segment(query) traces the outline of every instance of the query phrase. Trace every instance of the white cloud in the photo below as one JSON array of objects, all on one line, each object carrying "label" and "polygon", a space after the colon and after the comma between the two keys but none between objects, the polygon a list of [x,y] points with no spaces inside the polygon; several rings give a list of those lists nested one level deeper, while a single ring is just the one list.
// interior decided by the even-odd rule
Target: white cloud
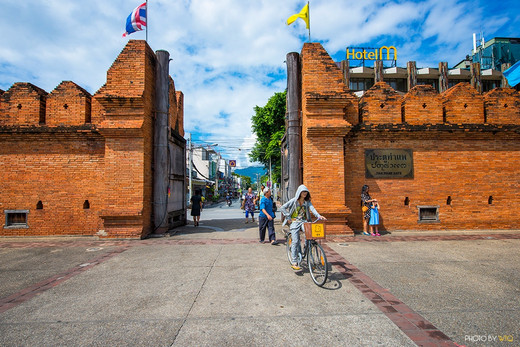
[{"label": "white cloud", "polygon": [[[185,131],[203,134],[209,141],[220,140],[224,153],[235,155],[240,165],[247,165],[248,160],[242,151],[230,152],[224,147],[251,148],[255,140],[250,128],[254,105],[263,106],[274,93],[286,89],[284,58],[288,52],[300,51],[307,34],[303,20],[299,20],[289,27],[284,23],[289,16],[300,11],[306,1],[244,0],[153,0],[148,3],[149,43],[153,50],[166,49],[171,55],[170,73],[175,81],[176,88],[185,94]],[[0,27],[2,34],[2,48],[0,52],[0,88],[6,90],[15,82],[31,82],[49,92],[63,80],[72,80],[94,94],[106,81],[106,72],[128,40],[121,37],[128,14],[142,0],[91,0],[87,2],[66,0],[2,0],[0,10],[4,15]],[[417,60],[418,66],[435,65],[440,61],[457,62],[471,50],[471,33],[483,30],[487,38],[494,37],[497,30],[510,34],[516,31],[520,20],[517,2],[512,1],[498,14],[499,5],[490,10],[491,3],[486,2],[435,0],[410,1],[366,0],[313,0],[310,5],[312,38],[323,42],[330,55],[343,60],[346,47],[355,45],[374,46],[382,44],[398,45],[400,66],[411,60]],[[131,34],[130,39],[145,39],[145,32]]]}]

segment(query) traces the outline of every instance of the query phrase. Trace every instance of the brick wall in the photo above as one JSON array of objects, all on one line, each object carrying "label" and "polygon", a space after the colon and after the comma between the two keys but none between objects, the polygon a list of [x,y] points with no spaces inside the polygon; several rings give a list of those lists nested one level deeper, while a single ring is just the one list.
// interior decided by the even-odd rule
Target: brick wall
[{"label": "brick wall", "polygon": [[[470,133],[463,130],[453,132],[431,131],[425,132],[404,132],[394,133],[382,131],[360,131],[347,140],[346,147],[346,205],[353,211],[349,219],[354,230],[362,230],[362,217],[360,203],[361,186],[369,184],[371,196],[379,200],[381,205],[381,227],[385,230],[477,229],[489,229],[518,228],[519,218],[514,206],[520,202],[518,170],[520,166],[520,144],[518,135],[503,133],[494,135],[490,133]],[[414,177],[409,179],[365,179],[364,156],[364,149],[403,148],[413,150]],[[418,206],[439,206],[439,223],[418,223]],[[492,204],[488,204],[489,196],[493,197]],[[404,205],[407,197],[409,204]],[[451,204],[447,204],[451,196]]]},{"label": "brick wall", "polygon": [[484,123],[484,100],[482,95],[480,94],[468,83],[461,82],[441,94],[444,111],[444,119],[446,123],[460,124],[469,123]]},{"label": "brick wall", "polygon": [[[6,134],[0,133],[0,165],[3,169],[0,174],[0,191],[2,192],[0,202],[0,222],[3,227],[5,220],[4,210],[29,210],[28,219],[29,229],[8,229],[0,228],[0,235],[7,236],[46,235],[93,235],[100,229],[99,214],[104,204],[104,191],[102,183],[104,179],[103,165],[104,161],[104,140],[94,131],[85,129],[80,132],[57,133],[53,132],[29,133],[25,132]],[[41,201],[42,209],[37,209],[37,204]],[[85,201],[88,201],[89,208],[84,208]]]},{"label": "brick wall", "polygon": [[152,169],[153,147],[153,105],[155,94],[155,55],[145,41],[131,40],[107,72],[107,82],[93,97],[100,105],[100,116],[103,120],[98,128],[105,139],[105,179],[106,203],[102,213],[104,232],[110,237],[143,237],[152,231],[153,194],[153,178]]},{"label": "brick wall", "polygon": [[180,136],[184,137],[185,132],[184,131],[184,95],[181,91],[177,91],[176,94],[176,103],[177,107],[176,116],[177,114],[176,126],[175,130],[179,133]]},{"label": "brick wall", "polygon": [[419,85],[412,88],[404,97],[402,103],[402,109],[404,121],[409,124],[415,124],[419,125],[428,123],[433,124],[439,124],[443,123],[443,112],[442,99],[436,90],[430,85]]},{"label": "brick wall", "polygon": [[302,107],[303,111],[302,128],[303,183],[310,189],[313,203],[319,212],[328,218],[329,231],[333,233],[341,233],[352,232],[347,223],[347,217],[350,211],[345,206],[345,190],[341,182],[344,182],[344,154],[343,137],[353,125],[347,120],[356,121],[358,109],[357,98],[349,92],[344,84],[341,72],[330,58],[321,45],[313,43],[306,43],[301,53],[302,73]]},{"label": "brick wall", "polygon": [[171,128],[176,130],[177,131],[178,131],[178,127],[177,120],[178,117],[177,112],[178,112],[177,107],[177,98],[175,89],[175,85],[173,80],[170,76],[169,81],[169,117],[168,121]]},{"label": "brick wall", "polygon": [[511,88],[496,88],[484,94],[485,109],[486,117],[486,123],[501,124],[520,124],[520,105],[519,92]]},{"label": "brick wall", "polygon": [[401,111],[402,97],[385,82],[376,82],[374,86],[367,91],[360,100],[359,104],[361,116],[361,122],[366,123],[378,124],[385,123],[401,123]]},{"label": "brick wall", "polygon": [[5,125],[37,125],[45,123],[46,106],[47,92],[40,88],[30,83],[24,83],[20,82],[14,84],[9,90],[2,94],[0,98],[0,126]]},{"label": "brick wall", "polygon": [[[460,83],[440,95],[430,86],[416,86],[402,97],[384,82],[377,83],[359,99],[351,94],[343,83],[340,71],[320,44],[304,44],[301,55],[302,67],[302,130],[304,184],[310,189],[315,206],[331,219],[331,232],[348,234],[355,230],[362,230],[362,217],[360,203],[361,186],[368,184],[371,188],[371,195],[381,201],[381,225],[383,230],[488,229],[517,228],[520,220],[515,207],[520,201],[520,132],[520,94],[512,89],[497,89],[481,95],[467,83]],[[365,153],[366,149],[408,149],[413,151],[413,178],[365,178]],[[419,221],[418,206],[438,206],[439,221],[430,222]]]},{"label": "brick wall", "polygon": [[[93,96],[73,82],[64,81],[49,94],[43,90],[29,83],[15,83],[6,93],[0,93],[0,164],[3,169],[0,173],[0,222],[0,236],[51,235],[98,235],[111,238],[141,238],[153,231],[153,138],[155,86],[155,54],[144,40],[130,40],[107,72],[107,82]],[[28,210],[27,228],[5,228],[5,210]],[[181,129],[182,94],[172,89],[170,98],[177,102],[171,116],[177,128]]]},{"label": "brick wall", "polygon": [[79,125],[87,123],[91,123],[91,102],[92,96],[85,90],[73,82],[69,81],[64,81],[54,89],[47,97],[46,118],[46,124],[50,126]]}]

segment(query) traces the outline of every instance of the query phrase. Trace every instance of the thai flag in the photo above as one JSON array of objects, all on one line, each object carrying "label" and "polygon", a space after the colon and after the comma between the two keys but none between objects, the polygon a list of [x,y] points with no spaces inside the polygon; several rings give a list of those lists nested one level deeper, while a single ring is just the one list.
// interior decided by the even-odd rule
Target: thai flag
[{"label": "thai flag", "polygon": [[146,3],[143,3],[134,9],[128,17],[126,23],[126,31],[123,35],[123,37],[127,36],[127,35],[137,31],[143,30],[146,25]]}]

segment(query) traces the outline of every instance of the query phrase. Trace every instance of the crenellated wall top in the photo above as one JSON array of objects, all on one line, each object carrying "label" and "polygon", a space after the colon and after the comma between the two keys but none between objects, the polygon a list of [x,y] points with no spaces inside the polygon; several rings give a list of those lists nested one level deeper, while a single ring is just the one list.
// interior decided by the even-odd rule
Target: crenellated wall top
[{"label": "crenellated wall top", "polygon": [[[346,95],[352,95],[352,99],[348,98],[348,102],[355,107],[344,107],[344,118],[348,120],[350,124],[366,123],[371,124],[407,123],[416,125],[428,124],[503,124],[520,125],[520,93],[510,88],[497,88],[483,95],[468,83],[461,82],[440,94],[431,85],[417,85],[406,93],[397,92],[391,86],[384,82],[377,82],[359,98],[349,91],[344,82],[342,72],[319,43],[305,43],[301,52],[302,76],[302,105],[304,118],[337,113],[338,109],[338,102]],[[328,111],[327,107],[335,108]]]}]

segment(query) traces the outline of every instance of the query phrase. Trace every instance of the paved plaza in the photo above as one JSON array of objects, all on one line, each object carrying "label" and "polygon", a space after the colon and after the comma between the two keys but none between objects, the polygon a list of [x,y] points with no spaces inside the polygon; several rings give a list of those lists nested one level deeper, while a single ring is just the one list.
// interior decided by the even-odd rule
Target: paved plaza
[{"label": "paved plaza", "polygon": [[[143,240],[98,240],[90,237],[0,238],[0,346],[417,346],[520,346],[520,230],[486,231],[396,232],[376,238],[367,236],[331,237],[323,245],[333,268],[323,289],[314,285],[308,272],[295,272],[290,268],[283,243],[276,246],[258,243],[258,224],[244,223],[243,214],[236,203],[230,207],[221,204],[203,210],[200,227],[189,225],[175,229],[166,237]],[[276,222],[277,236],[282,241],[281,224]]]}]

